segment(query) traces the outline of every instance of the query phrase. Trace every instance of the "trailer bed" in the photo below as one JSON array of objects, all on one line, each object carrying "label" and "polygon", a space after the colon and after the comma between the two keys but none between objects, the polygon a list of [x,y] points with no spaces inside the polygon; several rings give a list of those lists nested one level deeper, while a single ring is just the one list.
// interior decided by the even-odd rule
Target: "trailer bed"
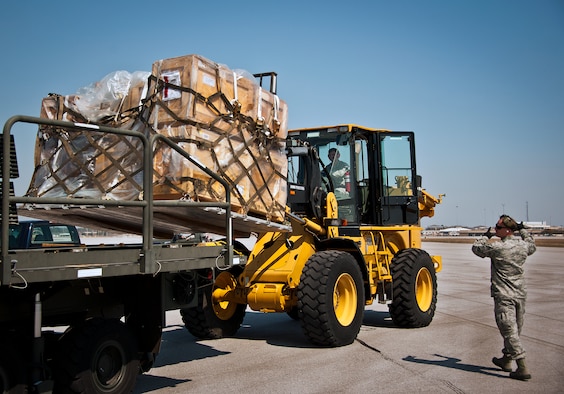
[{"label": "trailer bed", "polygon": [[11,286],[23,286],[32,283],[69,280],[89,278],[150,274],[169,272],[181,272],[187,268],[198,269],[224,265],[225,247],[221,246],[198,246],[180,243],[154,244],[148,253],[152,253],[152,258],[148,260],[142,245],[90,246],[86,247],[30,250],[11,250],[8,255],[12,266]]},{"label": "trailer bed", "polygon": [[[142,233],[142,209],[137,207],[123,206],[114,207],[108,206],[56,206],[50,205],[42,207],[36,205],[31,210],[24,206],[19,212],[25,216],[45,220],[62,222],[88,228],[140,234]],[[168,201],[167,205],[155,205],[153,209],[153,234],[156,238],[171,239],[174,234],[192,232],[207,232],[225,236],[226,210],[222,208],[211,206],[204,207],[192,205],[188,202],[178,201]],[[247,237],[252,233],[261,233],[273,231],[287,232],[292,228],[287,224],[274,222],[263,219],[234,212],[229,212],[233,225],[233,236],[238,237]]]}]

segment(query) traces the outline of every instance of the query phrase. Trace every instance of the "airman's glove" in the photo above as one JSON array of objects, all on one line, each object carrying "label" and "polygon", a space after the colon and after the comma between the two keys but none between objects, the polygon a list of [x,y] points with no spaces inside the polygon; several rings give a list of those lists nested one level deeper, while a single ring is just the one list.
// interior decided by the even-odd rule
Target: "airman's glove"
[{"label": "airman's glove", "polygon": [[491,227],[489,227],[487,231],[483,234],[481,235],[488,237],[486,238],[491,239],[494,235],[495,234],[491,232]]},{"label": "airman's glove", "polygon": [[522,221],[521,222],[517,224],[517,230],[520,231],[520,230],[525,229],[525,227]]}]

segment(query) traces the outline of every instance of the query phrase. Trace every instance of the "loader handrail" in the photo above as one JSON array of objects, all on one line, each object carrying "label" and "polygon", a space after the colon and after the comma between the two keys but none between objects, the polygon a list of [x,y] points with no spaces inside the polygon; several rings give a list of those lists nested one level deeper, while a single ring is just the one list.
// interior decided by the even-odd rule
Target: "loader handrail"
[{"label": "loader handrail", "polygon": [[[11,277],[11,263],[9,255],[9,212],[11,204],[53,204],[85,206],[89,205],[100,206],[126,206],[141,207],[143,212],[142,239],[142,252],[139,260],[141,273],[149,274],[157,272],[157,265],[154,257],[153,242],[153,218],[154,206],[181,206],[220,207],[226,210],[227,262],[231,262],[233,255],[233,231],[230,198],[231,191],[229,185],[225,180],[193,158],[175,143],[164,136],[156,133],[149,138],[142,133],[134,130],[120,129],[99,125],[61,121],[20,115],[16,115],[8,119],[4,125],[3,132],[2,187],[2,216],[0,246],[1,250],[1,256],[0,285],[9,284]],[[18,122],[56,127],[91,132],[101,132],[134,137],[139,139],[143,145],[143,196],[141,200],[110,200],[94,198],[59,197],[26,197],[10,195],[10,172],[12,164],[10,160],[10,134],[14,125]],[[156,141],[162,141],[185,158],[197,166],[208,175],[218,181],[225,189],[226,201],[210,203],[178,200],[170,201],[163,200],[159,201],[153,201],[153,148]]]}]

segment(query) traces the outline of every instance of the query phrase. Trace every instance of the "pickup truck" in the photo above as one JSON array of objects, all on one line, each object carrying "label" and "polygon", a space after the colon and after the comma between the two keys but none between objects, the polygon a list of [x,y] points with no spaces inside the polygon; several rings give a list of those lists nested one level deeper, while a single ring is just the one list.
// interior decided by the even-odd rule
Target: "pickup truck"
[{"label": "pickup truck", "polygon": [[10,224],[9,229],[9,250],[22,249],[35,249],[44,248],[81,246],[81,241],[76,226],[57,223],[53,223],[48,221],[20,221],[19,224]]}]

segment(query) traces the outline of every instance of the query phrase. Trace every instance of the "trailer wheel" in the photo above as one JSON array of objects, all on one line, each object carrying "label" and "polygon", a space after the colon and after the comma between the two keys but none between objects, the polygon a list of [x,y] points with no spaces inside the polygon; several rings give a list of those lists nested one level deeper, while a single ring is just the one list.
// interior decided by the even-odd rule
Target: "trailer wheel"
[{"label": "trailer wheel", "polygon": [[124,393],[133,391],[139,370],[139,363],[136,342],[131,333],[123,323],[115,319],[97,319],[89,320],[80,325],[68,329],[62,337],[60,349],[55,365],[55,391],[75,393]]},{"label": "trailer wheel", "polygon": [[[26,376],[25,372],[26,372],[25,364],[22,357],[24,352],[22,348],[18,350],[16,344],[18,340],[14,338],[10,339],[3,338],[0,342],[0,394],[20,394],[27,393]],[[1,333],[4,337],[7,334],[3,332]]]},{"label": "trailer wheel", "polygon": [[355,259],[348,253],[340,251],[321,251],[310,257],[303,269],[297,291],[299,316],[304,333],[314,344],[333,347],[346,345],[352,343],[358,334],[362,323],[364,311],[364,291],[362,275]]},{"label": "trailer wheel", "polygon": [[424,327],[430,324],[434,316],[437,298],[437,286],[435,269],[431,258],[425,250],[411,248],[399,251],[392,260],[391,267],[393,286],[393,300],[389,307],[391,317],[395,324],[401,327],[411,328]]},{"label": "trailer wheel", "polygon": [[238,266],[230,271],[223,271],[216,279],[213,286],[208,286],[200,292],[198,306],[193,308],[189,308],[181,309],[181,315],[186,328],[195,337],[201,339],[218,339],[235,335],[244,320],[246,305],[227,301],[217,302],[213,300],[213,293],[223,293],[233,289],[236,283],[236,276],[241,271]]}]

